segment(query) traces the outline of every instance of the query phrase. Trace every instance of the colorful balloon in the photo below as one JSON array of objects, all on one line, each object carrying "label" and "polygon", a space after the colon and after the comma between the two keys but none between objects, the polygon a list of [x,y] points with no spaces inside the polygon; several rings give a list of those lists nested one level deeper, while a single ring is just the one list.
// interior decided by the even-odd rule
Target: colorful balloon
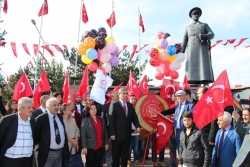
[{"label": "colorful balloon", "polygon": [[161,80],[164,78],[164,74],[162,73],[156,73],[155,76],[156,79]]},{"label": "colorful balloon", "polygon": [[116,56],[112,56],[114,57],[111,57],[110,61],[110,65],[113,66],[118,66],[119,64],[119,58]]},{"label": "colorful balloon", "polygon": [[162,73],[165,69],[165,65],[164,64],[160,64],[160,65],[156,67],[156,71],[160,73]]},{"label": "colorful balloon", "polygon": [[113,42],[115,42],[115,40],[112,36],[108,36],[105,38],[106,42],[106,43]]},{"label": "colorful balloon", "polygon": [[153,35],[152,37],[151,35],[150,41],[152,44],[156,44],[159,39],[157,35]]},{"label": "colorful balloon", "polygon": [[167,59],[168,54],[167,54],[166,50],[161,49],[159,53],[159,59],[163,61],[166,61]]},{"label": "colorful balloon", "polygon": [[163,33],[165,34],[161,37],[166,39],[171,36],[170,35],[169,33],[168,33]]},{"label": "colorful balloon", "polygon": [[89,48],[94,48],[96,44],[95,39],[91,37],[88,37],[84,39],[84,45],[85,45]]},{"label": "colorful balloon", "polygon": [[157,43],[158,46],[162,49],[167,49],[168,47],[168,43],[166,39],[162,38],[163,39],[160,39]]},{"label": "colorful balloon", "polygon": [[87,58],[86,54],[85,56],[84,54],[81,58],[82,62],[85,64],[89,64],[93,61],[91,59]]},{"label": "colorful balloon", "polygon": [[169,68],[165,68],[164,72],[162,73],[167,77],[169,77],[171,73],[171,70]]},{"label": "colorful balloon", "polygon": [[181,67],[181,63],[176,61],[173,61],[170,65],[170,67],[169,68],[173,71],[179,70]]},{"label": "colorful balloon", "polygon": [[101,50],[106,46],[106,42],[104,37],[100,36],[97,36],[95,39],[96,44],[97,48]]},{"label": "colorful balloon", "polygon": [[87,50],[88,50],[88,47],[86,46],[82,43],[80,43],[77,47],[77,53],[81,55],[85,55]]},{"label": "colorful balloon", "polygon": [[177,49],[176,54],[181,52],[182,48],[181,44],[177,44],[179,43],[175,44],[176,49],[176,51]]},{"label": "colorful balloon", "polygon": [[168,53],[170,56],[174,56],[172,55],[176,54],[176,47],[174,45],[170,45],[169,47],[168,45]]},{"label": "colorful balloon", "polygon": [[98,36],[101,36],[105,38],[107,37],[107,34],[103,32],[98,33]]},{"label": "colorful balloon", "polygon": [[181,53],[176,54],[176,61],[179,62],[183,62],[185,59],[185,54],[180,52]]},{"label": "colorful balloon", "polygon": [[105,28],[104,27],[100,27],[98,30],[98,35],[101,31],[102,32],[106,34],[107,33]]},{"label": "colorful balloon", "polygon": [[105,53],[104,55],[103,53],[100,57],[100,61],[103,63],[107,63],[111,58],[111,55],[109,53]]},{"label": "colorful balloon", "polygon": [[114,42],[110,42],[106,44],[106,51],[109,53],[113,53],[116,49],[117,47],[115,43]]},{"label": "colorful balloon", "polygon": [[92,32],[94,37],[92,38],[96,38],[98,36],[98,32],[94,29],[91,29],[90,32]]},{"label": "colorful balloon", "polygon": [[95,38],[95,37],[94,33],[90,31],[86,31],[83,35],[82,37],[83,41],[88,37],[90,37]]},{"label": "colorful balloon", "polygon": [[150,57],[156,59],[160,58],[159,57],[159,51],[155,48],[151,48],[148,53],[149,53]]},{"label": "colorful balloon", "polygon": [[111,52],[111,56],[117,56],[119,52],[119,48],[117,46],[116,49],[112,54]]},{"label": "colorful balloon", "polygon": [[168,62],[172,62],[176,59],[176,55],[171,56],[169,55],[168,54],[167,60]]},{"label": "colorful balloon", "polygon": [[167,38],[168,44],[170,45],[174,45],[176,43],[174,38],[170,36],[168,37]]},{"label": "colorful balloon", "polygon": [[96,50],[92,48],[91,48],[87,50],[86,55],[89,59],[93,60],[98,58],[98,54]]},{"label": "colorful balloon", "polygon": [[160,65],[160,59],[158,59],[150,58],[149,63],[154,67],[156,67]]},{"label": "colorful balloon", "polygon": [[98,66],[99,65],[95,62],[91,62],[88,66],[88,69],[93,72],[95,72],[97,70]]},{"label": "colorful balloon", "polygon": [[158,34],[157,34],[159,39],[161,39],[163,37],[164,33],[165,32],[159,31]]},{"label": "colorful balloon", "polygon": [[179,76],[178,72],[176,71],[171,71],[170,76],[172,79],[177,79]]},{"label": "colorful balloon", "polygon": [[110,63],[104,63],[102,66],[106,73],[109,73],[111,70],[112,69]]}]

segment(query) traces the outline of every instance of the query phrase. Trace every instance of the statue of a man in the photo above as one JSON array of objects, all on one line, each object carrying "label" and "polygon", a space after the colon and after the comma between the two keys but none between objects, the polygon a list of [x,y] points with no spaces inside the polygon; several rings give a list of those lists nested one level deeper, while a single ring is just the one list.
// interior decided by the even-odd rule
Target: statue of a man
[{"label": "statue of a man", "polygon": [[214,77],[213,73],[211,56],[210,49],[210,40],[214,38],[214,34],[208,25],[208,24],[200,22],[199,19],[202,13],[201,9],[197,7],[196,7],[192,9],[191,9],[189,13],[190,18],[192,18],[193,22],[189,25],[186,27],[184,36],[182,44],[182,51],[184,54],[187,47],[188,49],[186,55],[186,64],[185,73],[187,77],[189,84],[202,84],[207,85],[210,83],[214,82]]}]

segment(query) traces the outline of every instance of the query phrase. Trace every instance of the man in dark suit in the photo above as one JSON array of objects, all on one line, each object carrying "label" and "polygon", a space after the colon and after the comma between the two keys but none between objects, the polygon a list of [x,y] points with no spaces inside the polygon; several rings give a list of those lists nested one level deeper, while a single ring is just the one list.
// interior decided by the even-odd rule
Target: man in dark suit
[{"label": "man in dark suit", "polygon": [[32,117],[35,118],[42,114],[46,113],[46,102],[49,98],[49,95],[43,95],[42,97],[41,95],[40,102],[41,106],[32,112]]},{"label": "man in dark suit", "polygon": [[126,102],[127,98],[128,92],[126,88],[120,88],[118,92],[119,97],[118,101],[110,105],[109,114],[109,129],[110,137],[112,141],[112,147],[113,167],[119,167],[120,165],[120,160],[121,162],[121,167],[127,167],[127,161],[131,138],[131,129],[132,131],[131,123],[133,123],[135,127],[137,132],[140,132],[139,122],[136,113],[132,104],[128,102]]},{"label": "man in dark suit", "polygon": [[235,131],[233,127],[231,125],[232,117],[230,113],[224,111],[224,115],[220,116],[218,119],[218,125],[220,129],[216,134],[215,145],[213,149],[212,156],[212,160],[211,167],[231,167],[241,147],[242,141],[242,140]]},{"label": "man in dark suit", "polygon": [[27,97],[19,98],[18,105],[18,113],[5,116],[0,119],[0,167],[32,167],[32,157],[34,145],[34,140],[35,120],[31,116],[33,108],[32,109],[33,103],[32,99]]},{"label": "man in dark suit", "polygon": [[75,101],[76,107],[75,106],[75,111],[76,111],[81,115],[81,119],[85,118],[85,116],[83,112],[84,107],[81,102],[81,94],[79,92],[75,92],[73,96]]},{"label": "man in dark suit", "polygon": [[58,111],[59,103],[57,99],[55,98],[49,98],[46,103],[46,108],[48,112],[37,117],[36,119],[35,138],[36,140],[35,145],[36,143],[35,151],[36,159],[38,167],[61,167],[62,165],[63,160],[69,159],[69,155],[68,142],[64,124],[63,119],[61,115],[57,113]]}]

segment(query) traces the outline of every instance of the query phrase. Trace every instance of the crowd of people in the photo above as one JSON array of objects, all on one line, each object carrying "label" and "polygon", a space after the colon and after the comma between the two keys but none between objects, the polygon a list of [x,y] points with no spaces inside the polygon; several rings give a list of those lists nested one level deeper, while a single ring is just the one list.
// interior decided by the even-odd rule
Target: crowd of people
[{"label": "crowd of people", "polygon": [[[0,126],[0,167],[68,167],[72,166],[79,167],[102,167],[104,162],[110,167],[129,167],[133,166],[138,167],[145,154],[146,159],[149,159],[149,149],[145,150],[145,144],[152,136],[148,138],[142,137],[145,131],[140,125],[135,111],[135,107],[137,100],[135,96],[130,95],[128,100],[128,91],[124,88],[120,88],[118,92],[111,93],[111,102],[101,105],[88,97],[84,101],[79,93],[75,93],[66,103],[62,103],[62,94],[57,92],[49,95],[43,95],[40,99],[41,106],[35,110],[33,106],[33,100],[28,97],[22,97],[18,101],[13,100],[9,100],[4,108],[2,100],[2,89],[0,89],[0,109],[1,113]],[[161,112],[164,116],[174,114],[173,120],[174,124],[173,133],[169,140],[169,147],[171,151],[170,162],[170,167],[239,167],[250,167],[249,143],[250,139],[250,109],[247,108],[242,111],[242,117],[237,111],[229,110],[225,110],[224,114],[201,130],[196,127],[193,118],[192,110],[194,106],[198,101],[192,98],[190,90],[179,90],[173,94],[172,99],[175,103],[175,107]],[[168,166],[164,161],[165,147],[159,154],[159,166]],[[204,94],[209,89],[206,87],[200,87],[196,93],[199,101]],[[152,154],[152,162],[156,161],[156,155]],[[86,162],[82,162],[85,155]]]}]

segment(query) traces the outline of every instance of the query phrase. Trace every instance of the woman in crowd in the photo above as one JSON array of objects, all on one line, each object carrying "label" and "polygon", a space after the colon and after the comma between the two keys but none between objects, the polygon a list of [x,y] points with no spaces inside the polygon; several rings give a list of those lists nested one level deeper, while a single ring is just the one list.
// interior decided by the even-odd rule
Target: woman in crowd
[{"label": "woman in crowd", "polygon": [[97,110],[96,105],[92,104],[87,107],[86,108],[86,116],[87,117],[82,120],[81,131],[81,138],[82,144],[83,150],[82,148],[82,153],[86,155],[86,167],[100,167],[104,151],[105,150],[106,152],[109,148],[108,141],[108,136],[106,127],[105,123],[103,119],[97,115]]},{"label": "woman in crowd", "polygon": [[69,104],[70,110],[71,112],[70,117],[74,118],[76,123],[79,129],[81,126],[81,116],[79,112],[75,110],[76,106],[75,102],[73,101],[68,101],[68,106]]},{"label": "woman in crowd", "polygon": [[8,115],[14,113],[16,113],[18,111],[17,108],[17,101],[13,100],[9,100],[6,104],[5,108],[2,101],[2,90],[0,87],[0,109],[1,113],[3,116]]},{"label": "woman in crowd", "polygon": [[[127,167],[130,167],[131,163],[131,153],[133,149],[134,159],[134,163],[135,161],[134,166],[137,167],[138,167],[139,163],[140,156],[139,147],[139,143],[140,133],[137,133],[135,126],[133,124],[132,122],[132,128],[134,132],[133,131],[131,141],[130,148],[128,156],[128,160]],[[135,107],[137,101],[135,96],[133,95],[131,96],[130,97],[130,103]]]},{"label": "woman in crowd", "polygon": [[[84,166],[81,158],[81,154],[77,155],[78,149],[79,151],[78,140],[80,136],[79,129],[76,124],[75,119],[70,117],[71,113],[70,107],[69,104],[65,104],[65,103],[61,105],[61,113],[63,117],[63,121],[65,125],[65,128],[68,139],[68,143],[69,149],[71,156],[72,161],[77,156],[78,156],[78,160],[74,160],[75,163],[77,163],[76,165],[80,167],[82,167]],[[65,162],[65,167],[67,167],[68,163],[69,162]]]}]

